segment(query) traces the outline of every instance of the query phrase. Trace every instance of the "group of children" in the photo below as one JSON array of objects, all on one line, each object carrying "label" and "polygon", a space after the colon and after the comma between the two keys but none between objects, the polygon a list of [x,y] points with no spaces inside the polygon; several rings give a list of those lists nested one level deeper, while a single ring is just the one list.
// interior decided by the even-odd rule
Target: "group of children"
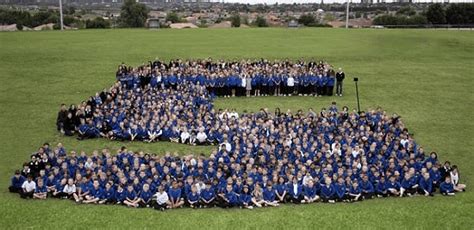
[{"label": "group of children", "polygon": [[46,143],[31,155],[31,161],[23,165],[23,169],[17,171],[13,177],[10,191],[19,193],[24,198],[46,199],[52,197],[71,199],[78,203],[111,204],[120,204],[130,207],[151,207],[161,210],[179,208],[185,206],[194,208],[211,207],[238,207],[251,209],[256,207],[277,206],[283,203],[346,202],[355,202],[376,197],[408,197],[417,195],[432,196],[437,191],[444,195],[452,195],[465,190],[466,186],[460,183],[458,167],[447,162],[440,164],[436,153],[425,154],[424,149],[416,143],[398,116],[388,114],[379,108],[366,113],[349,112],[346,106],[341,112],[334,104],[318,113],[311,110],[306,114],[301,111],[282,113],[277,110],[273,115],[264,109],[257,113],[243,113],[236,117],[216,116],[223,122],[221,131],[226,130],[216,149],[208,155],[191,155],[181,156],[167,152],[161,155],[130,151],[123,147],[114,154],[109,150],[94,151],[89,155],[82,151],[78,153],[74,151],[67,153],[61,143],[53,149]]},{"label": "group of children", "polygon": [[[240,119],[235,109],[215,111],[212,103],[213,97],[213,90],[197,81],[194,85],[191,80],[172,86],[167,83],[157,84],[153,83],[153,79],[149,82],[142,84],[145,80],[141,77],[133,76],[136,81],[122,81],[121,78],[110,88],[97,93],[79,105],[71,105],[68,109],[64,103],[58,113],[57,122],[57,129],[62,133],[69,136],[78,134],[79,139],[102,137],[117,140],[145,141],[149,142],[162,141],[169,141],[200,145],[216,144],[224,142],[225,134],[231,137],[235,134],[228,134],[231,127],[230,125],[238,126],[240,122],[244,121],[251,125],[251,120],[265,119],[270,112],[264,109],[254,114],[250,114],[244,119]],[[119,75],[132,76],[129,71],[133,72],[148,71],[152,69],[162,69],[166,71],[172,69],[181,68],[178,62],[167,66],[155,63],[130,70],[122,66]],[[271,65],[267,62],[262,61],[250,64],[232,64],[220,63],[216,66],[232,66],[237,69],[241,68],[240,65],[273,66],[294,66],[290,64],[277,64]],[[198,64],[192,62],[181,66],[191,66],[209,69],[218,68],[211,64]],[[327,65],[305,64],[302,68],[319,68]],[[160,78],[159,82],[166,82]],[[287,136],[287,132],[281,135]],[[316,113],[311,110],[312,115]]]},{"label": "group of children", "polygon": [[337,80],[339,85],[336,94],[342,97],[342,82],[346,76],[340,67],[337,72],[328,64],[323,61],[315,62],[298,61],[294,62],[288,60],[271,62],[263,59],[256,61],[245,60],[230,62],[222,61],[214,62],[210,59],[202,60],[193,60],[183,61],[179,59],[170,61],[168,65],[158,59],[136,68],[127,67],[123,64],[118,67],[116,78],[129,88],[133,88],[138,85],[143,88],[148,85],[152,87],[175,88],[180,85],[197,84],[205,87],[212,96],[232,97],[237,96],[289,96],[293,95],[332,96]]},{"label": "group of children", "polygon": [[[217,145],[215,149],[207,156],[164,154],[164,156],[120,149],[115,155],[107,149],[93,152],[89,155],[72,151],[68,154],[61,144],[53,149],[47,144],[41,147],[12,179],[11,191],[20,193],[22,197],[30,197],[44,199],[50,196],[68,198],[80,203],[117,203],[132,207],[153,207],[161,210],[186,206],[193,207],[235,207],[250,208],[266,206],[277,206],[282,203],[353,202],[375,197],[424,195],[431,196],[438,190],[441,194],[452,195],[465,190],[465,185],[459,183],[459,169],[448,162],[441,165],[435,153],[425,154],[424,149],[417,144],[397,114],[391,115],[379,108],[359,113],[344,107],[340,110],[335,102],[317,112],[312,109],[282,112],[277,108],[273,113],[264,107],[256,112],[238,113],[234,110],[215,110],[212,103],[213,91],[199,82],[187,84],[198,78],[203,71],[257,71],[284,68],[321,68],[316,63],[304,65],[292,64],[288,62],[270,63],[265,61],[232,63],[204,61],[196,62],[182,62],[178,60],[167,65],[157,61],[132,70],[121,65],[116,84],[78,105],[67,108],[63,104],[57,118],[57,128],[66,135],[78,135],[80,139],[101,137],[119,140],[144,141],[167,141],[198,145]],[[182,84],[169,84],[161,78],[161,84],[155,84],[153,78],[158,76],[156,70],[164,72],[177,71],[178,78],[187,71],[198,74]],[[138,73],[157,74],[150,79]],[[133,75],[132,82],[121,79]]]},{"label": "group of children", "polygon": [[[186,206],[194,208],[220,207],[224,208],[237,207],[250,209],[268,206],[274,207],[284,203],[292,203],[296,204],[320,202],[354,202],[377,197],[398,197],[419,195],[432,196],[438,188],[443,195],[450,195],[464,191],[466,186],[459,183],[459,172],[455,165],[451,167],[450,162],[446,162],[441,167],[437,159],[436,153],[432,153],[416,165],[407,165],[411,161],[403,161],[405,165],[395,165],[396,157],[391,158],[386,162],[386,171],[377,169],[384,164],[370,164],[359,167],[344,164],[339,159],[331,164],[331,158],[339,158],[328,153],[326,158],[304,161],[300,159],[289,161],[285,158],[265,163],[256,161],[252,154],[244,156],[229,153],[225,150],[209,157],[188,155],[181,157],[168,153],[164,156],[151,155],[140,152],[132,152],[123,147],[114,155],[107,149],[102,150],[101,154],[95,150],[90,157],[84,152],[78,154],[72,150],[69,155],[61,144],[52,150],[47,142],[33,154],[29,163],[25,163],[22,170],[16,170],[9,188],[10,192],[19,193],[22,198],[46,199],[50,197],[73,200],[77,203],[110,204],[118,204],[136,208],[141,207],[150,207],[160,210],[179,208]],[[349,159],[354,153],[346,154]]]}]

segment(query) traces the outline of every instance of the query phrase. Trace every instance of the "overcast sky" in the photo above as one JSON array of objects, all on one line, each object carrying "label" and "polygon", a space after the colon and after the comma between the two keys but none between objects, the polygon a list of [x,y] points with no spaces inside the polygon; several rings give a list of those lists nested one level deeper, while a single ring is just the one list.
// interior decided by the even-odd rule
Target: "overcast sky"
[{"label": "overcast sky", "polygon": [[[280,3],[295,3],[293,2],[300,3],[319,3],[322,1],[320,0],[224,0],[225,3],[226,2],[231,2],[248,3],[252,4],[261,3],[273,4],[277,2]],[[341,2],[346,2],[346,0],[323,0],[325,4],[326,3],[338,2],[343,3]],[[473,2],[473,0],[450,0],[450,2]],[[431,0],[413,0],[416,2],[432,2]],[[443,2],[443,0],[433,0],[433,2],[439,2]],[[352,2],[360,2],[360,0],[352,0]],[[222,2],[223,0],[211,0],[213,1],[217,1]],[[386,0],[386,2],[391,2],[394,0]]]}]

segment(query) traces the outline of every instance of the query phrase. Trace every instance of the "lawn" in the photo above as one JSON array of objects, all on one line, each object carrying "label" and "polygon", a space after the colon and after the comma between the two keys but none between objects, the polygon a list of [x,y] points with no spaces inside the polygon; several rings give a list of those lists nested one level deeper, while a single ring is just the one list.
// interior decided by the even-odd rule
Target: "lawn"
[{"label": "lawn", "polygon": [[[309,228],[404,229],[422,228],[449,229],[471,229],[474,225],[474,160],[472,154],[474,150],[474,90],[474,33],[468,31],[401,30],[282,29],[201,29],[197,30],[97,30],[0,33],[0,229],[22,228],[164,228],[192,229],[199,228],[226,229],[242,228],[291,229]],[[209,152],[209,147],[191,147],[168,143],[130,143],[95,140],[80,141],[59,135],[55,129],[56,113],[61,103],[77,103],[113,83],[116,66],[124,62],[134,66],[155,58],[201,58],[212,57],[216,59],[266,58],[273,59],[323,58],[337,67],[344,67],[347,77],[344,97],[322,98],[300,97],[277,97],[218,99],[214,104],[219,108],[232,108],[255,111],[261,107],[288,109],[320,109],[335,101],[341,106],[356,107],[355,89],[352,77],[358,76],[362,110],[381,106],[389,112],[400,114],[419,144],[429,151],[437,151],[441,161],[449,160],[460,167],[461,180],[468,185],[468,191],[455,197],[429,197],[378,199],[351,204],[284,205],[283,207],[254,210],[226,210],[218,209],[198,210],[182,209],[162,213],[149,209],[136,210],[113,206],[76,205],[72,202],[56,200],[40,201],[22,200],[16,195],[7,193],[11,175],[44,142],[57,143],[62,141],[68,150],[91,150],[107,147],[116,149],[123,145],[135,150],[143,150],[162,154],[166,151],[176,151],[182,154]]]}]

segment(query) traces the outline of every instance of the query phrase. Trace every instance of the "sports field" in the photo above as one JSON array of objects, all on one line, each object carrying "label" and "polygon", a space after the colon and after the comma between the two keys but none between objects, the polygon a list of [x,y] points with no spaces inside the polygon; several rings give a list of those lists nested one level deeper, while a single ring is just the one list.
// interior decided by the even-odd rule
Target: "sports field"
[{"label": "sports field", "polygon": [[[100,30],[0,33],[0,229],[25,228],[55,229],[87,228],[232,229],[248,228],[281,229],[319,228],[356,229],[411,229],[415,228],[456,229],[472,229],[474,225],[474,121],[474,32],[464,31],[401,30],[276,29],[264,29],[135,30]],[[358,76],[362,110],[381,106],[390,113],[397,112],[420,144],[428,151],[437,151],[441,161],[448,160],[460,167],[461,181],[467,184],[467,192],[451,197],[428,197],[376,199],[350,204],[285,205],[281,207],[252,210],[218,209],[195,210],[187,209],[158,212],[151,209],[135,209],[113,206],[77,205],[70,201],[52,200],[43,201],[23,200],[16,194],[9,194],[7,189],[14,171],[44,142],[56,143],[62,142],[68,150],[90,150],[108,147],[114,150],[124,145],[133,150],[145,150],[151,152],[177,151],[181,153],[208,153],[211,147],[189,147],[184,145],[167,143],[134,143],[93,140],[80,141],[59,135],[55,128],[55,120],[60,103],[78,103],[113,83],[116,66],[122,62],[135,66],[157,57],[162,59],[177,58],[201,58],[228,59],[259,58],[276,59],[321,58],[338,67],[343,67],[346,73],[345,97],[274,97],[218,99],[215,103],[218,108],[232,108],[255,111],[262,107],[288,109],[320,109],[335,101],[341,106],[356,107],[355,88],[351,77]]]}]

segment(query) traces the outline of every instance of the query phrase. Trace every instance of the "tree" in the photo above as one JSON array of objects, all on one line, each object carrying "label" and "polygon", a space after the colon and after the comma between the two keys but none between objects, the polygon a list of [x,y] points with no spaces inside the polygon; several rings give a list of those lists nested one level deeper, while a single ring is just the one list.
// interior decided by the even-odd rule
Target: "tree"
[{"label": "tree", "polygon": [[66,14],[70,14],[71,15],[75,14],[76,10],[74,6],[72,6],[68,7],[68,9],[66,10]]},{"label": "tree", "polygon": [[474,23],[474,5],[472,4],[468,4],[464,3],[456,4],[453,3],[449,5],[449,6],[446,10],[446,17],[447,23],[452,24],[465,24]]},{"label": "tree", "polygon": [[248,16],[244,16],[241,20],[242,24],[249,25]]},{"label": "tree", "polygon": [[261,16],[257,16],[257,17],[254,23],[257,27],[268,27],[268,25],[266,21],[266,19]]},{"label": "tree", "polygon": [[302,14],[298,20],[298,23],[302,24],[306,26],[311,25],[309,24],[313,24],[315,23],[315,19],[312,15],[308,14],[303,14],[303,16]]},{"label": "tree", "polygon": [[66,15],[65,17],[64,15],[63,21],[64,25],[69,26],[70,26],[76,22],[77,21],[74,17],[70,15]]},{"label": "tree", "polygon": [[417,13],[416,12],[412,7],[408,6],[403,6],[405,7],[401,7],[396,13],[398,15],[402,15],[413,16]]},{"label": "tree", "polygon": [[433,24],[445,24],[446,22],[446,14],[445,10],[441,4],[437,3],[429,6],[427,12],[426,11],[426,16],[429,22],[430,22]]},{"label": "tree", "polygon": [[86,20],[86,29],[90,29],[92,28],[97,29],[101,29],[110,28],[110,21],[106,20],[101,17],[96,17],[95,19],[91,20]]},{"label": "tree", "polygon": [[172,23],[182,22],[181,21],[181,20],[179,16],[176,12],[171,12],[167,14],[166,18],[166,22],[168,22],[168,21]]},{"label": "tree", "polygon": [[240,27],[241,23],[241,19],[239,14],[234,14],[236,15],[231,16],[230,20],[231,22],[231,26],[234,27]]},{"label": "tree", "polygon": [[121,8],[120,19],[119,19],[121,27],[144,27],[147,19],[149,10],[144,4],[138,3],[134,0],[125,0],[125,1]]}]

